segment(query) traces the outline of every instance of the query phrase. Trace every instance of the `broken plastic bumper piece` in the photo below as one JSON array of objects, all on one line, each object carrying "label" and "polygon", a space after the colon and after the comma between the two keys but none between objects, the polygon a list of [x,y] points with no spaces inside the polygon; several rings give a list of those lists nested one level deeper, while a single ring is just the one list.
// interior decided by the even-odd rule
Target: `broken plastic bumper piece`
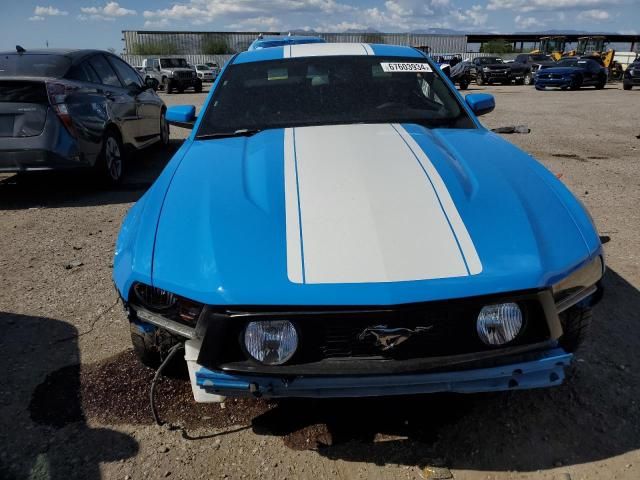
[{"label": "broken plastic bumper piece", "polygon": [[197,387],[210,394],[233,397],[242,396],[252,396],[272,398],[291,397],[312,397],[319,398],[381,396],[447,392],[468,393],[551,387],[561,384],[566,376],[564,370],[570,363],[573,355],[560,348],[553,348],[542,353],[534,360],[495,367],[431,373],[382,375],[336,376],[303,376],[291,378],[259,375],[236,375],[220,371],[213,371],[201,366],[195,373],[195,382]]}]

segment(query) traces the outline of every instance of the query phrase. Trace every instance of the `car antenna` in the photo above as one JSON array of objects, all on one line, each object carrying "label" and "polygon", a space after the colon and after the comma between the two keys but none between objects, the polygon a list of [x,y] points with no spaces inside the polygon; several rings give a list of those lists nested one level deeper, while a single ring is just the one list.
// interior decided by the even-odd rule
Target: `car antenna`
[{"label": "car antenna", "polygon": [[26,52],[26,48],[25,50],[22,46],[19,45],[16,45],[16,49],[17,53],[21,54]]}]

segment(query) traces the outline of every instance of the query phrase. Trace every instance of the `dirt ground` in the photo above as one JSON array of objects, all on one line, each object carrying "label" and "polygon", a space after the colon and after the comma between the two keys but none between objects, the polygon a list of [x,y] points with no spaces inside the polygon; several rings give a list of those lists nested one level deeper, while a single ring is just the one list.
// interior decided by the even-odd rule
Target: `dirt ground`
[{"label": "dirt ground", "polygon": [[[186,381],[179,371],[159,384],[159,413],[169,426],[154,426],[146,397],[153,372],[141,366],[132,356],[126,322],[111,281],[113,246],[125,211],[146,191],[187,132],[173,128],[171,152],[152,150],[138,153],[130,162],[127,180],[118,190],[99,190],[77,175],[4,176],[0,181],[0,372],[0,479],[27,479],[259,478],[271,479],[324,478],[396,478],[515,479],[640,479],[640,88],[627,93],[617,84],[600,91],[540,92],[524,86],[476,87],[469,90],[495,93],[498,108],[482,120],[488,127],[527,124],[532,133],[504,135],[557,173],[590,210],[602,236],[611,238],[606,247],[608,268],[605,300],[596,308],[590,344],[580,352],[565,384],[555,389],[476,395],[438,395],[387,399],[267,402],[250,400],[226,402],[223,406],[194,404]],[[164,97],[167,103],[202,103],[206,95],[176,94]]]}]

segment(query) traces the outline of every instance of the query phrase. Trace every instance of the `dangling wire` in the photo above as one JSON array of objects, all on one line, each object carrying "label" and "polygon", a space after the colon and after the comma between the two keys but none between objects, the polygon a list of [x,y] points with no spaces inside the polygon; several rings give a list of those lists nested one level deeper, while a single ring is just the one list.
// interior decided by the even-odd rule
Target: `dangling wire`
[{"label": "dangling wire", "polygon": [[155,397],[154,399],[155,388],[157,381],[160,377],[164,369],[170,362],[175,355],[179,350],[184,349],[184,343],[180,343],[175,345],[170,349],[168,354],[156,372],[151,385],[149,399],[150,397],[150,404],[153,417],[157,425],[162,426],[163,422],[159,418],[155,404]]}]

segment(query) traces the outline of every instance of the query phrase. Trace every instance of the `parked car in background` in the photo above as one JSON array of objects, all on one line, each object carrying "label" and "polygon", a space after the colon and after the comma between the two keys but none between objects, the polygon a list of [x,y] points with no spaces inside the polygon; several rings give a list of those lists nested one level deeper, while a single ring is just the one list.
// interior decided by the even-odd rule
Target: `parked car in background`
[{"label": "parked car in background", "polygon": [[541,54],[537,54],[525,53],[523,54],[519,54],[515,59],[510,65],[519,64],[529,67],[531,74],[533,75],[542,67],[552,66],[555,64],[555,60],[549,55]]},{"label": "parked car in background", "polygon": [[434,61],[414,48],[389,45],[336,43],[278,47],[240,53],[232,59],[195,120],[195,106],[171,106],[168,120],[193,125],[194,130],[151,188],[129,211],[116,242],[113,279],[127,311],[134,349],[144,362],[156,365],[183,345],[196,401],[223,401],[225,396],[272,397],[351,397],[442,392],[481,392],[558,386],[591,321],[591,306],[598,302],[604,263],[600,238],[586,210],[557,177],[528,154],[486,129],[477,118],[495,108],[493,96],[481,93],[460,97]]},{"label": "parked car in background", "polygon": [[18,52],[0,52],[0,172],[21,172],[78,168],[92,168],[105,180],[116,183],[122,179],[127,153],[159,142],[165,146],[169,140],[169,128],[165,118],[165,105],[152,89],[147,87],[135,69],[111,53],[95,50],[25,50],[20,48]]},{"label": "parked car in background", "polygon": [[556,87],[564,89],[576,90],[584,86],[593,86],[597,89],[602,89],[606,85],[607,79],[607,69],[593,59],[584,57],[572,57],[559,60],[551,67],[543,67],[536,73],[534,81],[536,89],[542,90],[548,87]]},{"label": "parked car in background", "polygon": [[511,69],[509,65],[505,64],[501,57],[478,57],[473,60],[473,62],[477,69],[476,82],[479,85],[497,83],[507,84],[511,83]]},{"label": "parked car in background", "polygon": [[211,69],[208,65],[204,64],[197,64],[195,67],[196,73],[199,79],[203,82],[213,82],[214,78],[215,78],[213,73]]},{"label": "parked car in background", "polygon": [[509,62],[504,62],[509,66],[511,74],[511,79],[515,84],[524,85],[529,85],[533,84],[533,75],[531,65],[514,61]]},{"label": "parked car in background", "polygon": [[631,90],[633,86],[640,86],[640,59],[637,59],[627,67],[623,75],[623,86],[624,90]]},{"label": "parked car in background", "polygon": [[146,75],[156,79],[159,84],[159,88],[167,93],[171,93],[175,90],[181,93],[186,89],[191,88],[197,93],[202,92],[202,80],[198,78],[196,70],[190,67],[185,58],[158,57],[160,58],[150,58],[143,60],[143,65]]},{"label": "parked car in background", "polygon": [[263,36],[261,33],[256,40],[248,47],[248,51],[266,48],[290,45],[317,43],[325,43],[325,40],[319,37],[311,36],[290,35],[276,36]]},{"label": "parked car in background", "polygon": [[216,62],[206,62],[205,64],[210,68],[213,74],[214,81],[216,79],[220,72],[220,67],[218,63]]},{"label": "parked car in background", "polygon": [[458,85],[461,90],[466,90],[471,82],[476,79],[477,73],[477,69],[475,65],[470,61],[462,61],[457,63],[452,67],[449,75],[452,82]]}]

